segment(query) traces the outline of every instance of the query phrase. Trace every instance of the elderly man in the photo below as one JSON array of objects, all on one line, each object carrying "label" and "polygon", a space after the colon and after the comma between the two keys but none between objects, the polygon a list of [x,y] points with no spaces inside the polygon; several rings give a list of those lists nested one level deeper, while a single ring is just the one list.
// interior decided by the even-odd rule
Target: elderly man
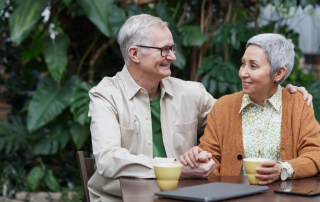
[{"label": "elderly man", "polygon": [[[157,163],[181,163],[175,159],[197,144],[197,130],[202,130],[206,126],[208,114],[214,104],[215,100],[205,89],[201,83],[186,81],[170,77],[171,73],[170,66],[171,62],[176,60],[175,54],[177,47],[174,43],[172,35],[165,22],[158,18],[143,14],[129,18],[120,30],[118,39],[121,51],[126,64],[121,72],[111,78],[106,77],[95,87],[90,90],[90,110],[93,151],[96,161],[97,170],[88,183],[91,201],[102,201],[121,200],[121,192],[118,178],[122,176],[141,178],[155,178],[153,165]],[[203,178],[209,175],[214,169],[214,161],[210,158],[204,163],[200,163],[195,167],[183,166],[182,177],[189,178]],[[297,91],[293,86],[291,91]]]}]

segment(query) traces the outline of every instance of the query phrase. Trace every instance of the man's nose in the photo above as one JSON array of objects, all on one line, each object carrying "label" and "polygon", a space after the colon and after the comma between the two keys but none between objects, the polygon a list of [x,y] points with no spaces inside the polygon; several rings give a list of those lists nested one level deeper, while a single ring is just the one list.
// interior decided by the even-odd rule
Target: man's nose
[{"label": "man's nose", "polygon": [[177,60],[176,59],[176,57],[172,50],[170,50],[168,56],[167,54],[166,59],[173,61]]}]

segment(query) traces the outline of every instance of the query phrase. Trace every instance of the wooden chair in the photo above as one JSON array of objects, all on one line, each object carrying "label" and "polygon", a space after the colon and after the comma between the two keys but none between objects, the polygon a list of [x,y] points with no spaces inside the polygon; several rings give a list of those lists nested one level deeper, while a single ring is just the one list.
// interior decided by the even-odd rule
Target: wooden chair
[{"label": "wooden chair", "polygon": [[88,187],[87,188],[88,180],[88,176],[92,176],[94,174],[95,170],[94,166],[95,164],[95,159],[89,158],[84,158],[83,153],[83,151],[77,151],[77,155],[78,165],[79,167],[82,184],[84,194],[82,202],[90,202]]}]

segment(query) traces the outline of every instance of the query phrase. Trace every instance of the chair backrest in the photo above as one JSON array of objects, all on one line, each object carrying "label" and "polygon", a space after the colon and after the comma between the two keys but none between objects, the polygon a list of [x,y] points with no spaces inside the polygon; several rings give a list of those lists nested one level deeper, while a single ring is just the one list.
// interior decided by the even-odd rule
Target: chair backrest
[{"label": "chair backrest", "polygon": [[87,188],[88,180],[88,176],[92,176],[94,174],[95,170],[94,166],[95,164],[95,159],[89,158],[84,158],[83,153],[83,151],[77,151],[77,156],[78,164],[80,172],[81,180],[84,194],[83,198],[83,202],[90,202],[88,187]]}]

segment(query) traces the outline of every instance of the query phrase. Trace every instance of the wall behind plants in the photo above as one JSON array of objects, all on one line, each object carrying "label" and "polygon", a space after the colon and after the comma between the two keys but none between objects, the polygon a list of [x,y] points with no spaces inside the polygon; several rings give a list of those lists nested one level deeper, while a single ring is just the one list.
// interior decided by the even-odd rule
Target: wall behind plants
[{"label": "wall behind plants", "polygon": [[230,0],[218,1],[208,0],[198,1],[192,0],[164,1],[144,0],[142,5],[129,0],[0,0],[0,34],[1,38],[0,51],[0,68],[1,72],[0,85],[4,88],[0,95],[1,101],[12,104],[13,108],[9,121],[0,121],[0,151],[6,155],[0,155],[0,169],[4,171],[0,178],[0,188],[6,196],[11,197],[19,190],[34,191],[44,190],[59,191],[73,188],[81,185],[75,154],[76,150],[83,150],[86,156],[90,156],[91,148],[88,112],[88,90],[106,76],[112,76],[123,67],[124,63],[116,40],[120,28],[129,16],[145,13],[157,16],[168,22],[175,42],[178,46],[177,59],[172,65],[172,75],[182,79],[202,82],[208,91],[217,98],[241,90],[241,86],[238,71],[247,40],[256,34],[271,32],[280,33],[292,39],[296,46],[295,66],[287,82],[305,86],[314,97],[314,107],[317,119],[320,120],[320,81],[315,79],[313,75],[299,68],[299,58],[303,55],[298,47],[298,34],[276,21],[270,21],[268,25],[260,27],[258,18],[261,6],[271,3],[278,12],[285,14],[289,11],[289,7],[316,5],[314,0],[297,1],[279,0],[234,1]]}]

